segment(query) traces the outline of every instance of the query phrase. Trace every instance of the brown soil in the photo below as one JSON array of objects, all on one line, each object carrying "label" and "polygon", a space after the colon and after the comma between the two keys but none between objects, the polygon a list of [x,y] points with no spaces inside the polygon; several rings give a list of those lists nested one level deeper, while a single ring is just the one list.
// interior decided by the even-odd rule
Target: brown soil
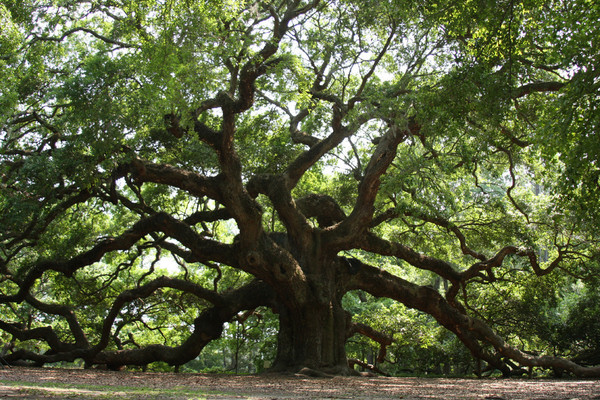
[{"label": "brown soil", "polygon": [[17,399],[92,399],[96,398],[151,399],[371,399],[517,399],[600,399],[600,380],[484,379],[411,378],[355,377],[313,378],[304,376],[267,374],[242,376],[234,375],[151,373],[124,371],[119,372],[92,370],[25,368],[20,367],[0,368],[0,398]]}]

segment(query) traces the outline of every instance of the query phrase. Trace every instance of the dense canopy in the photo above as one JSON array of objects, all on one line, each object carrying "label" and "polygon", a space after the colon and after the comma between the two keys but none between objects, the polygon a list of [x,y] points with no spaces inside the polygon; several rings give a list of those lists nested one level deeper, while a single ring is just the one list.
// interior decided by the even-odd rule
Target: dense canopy
[{"label": "dense canopy", "polygon": [[[600,5],[590,0],[515,1],[285,0],[245,1],[219,0],[4,0],[0,5],[0,332],[3,360],[12,363],[84,362],[86,366],[143,366],[160,361],[178,367],[195,359],[232,324],[262,323],[252,339],[272,343],[272,368],[349,374],[355,365],[378,370],[420,362],[414,346],[439,327],[429,344],[450,334],[469,351],[468,368],[499,370],[506,376],[532,367],[600,377],[600,246],[600,137]],[[376,344],[380,351],[371,360],[360,356],[361,348]]]}]

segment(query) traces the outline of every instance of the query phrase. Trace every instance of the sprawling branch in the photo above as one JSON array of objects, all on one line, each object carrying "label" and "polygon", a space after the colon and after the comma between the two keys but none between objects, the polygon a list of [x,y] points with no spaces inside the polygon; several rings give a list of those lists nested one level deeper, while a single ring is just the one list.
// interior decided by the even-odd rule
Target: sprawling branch
[{"label": "sprawling branch", "polygon": [[[254,281],[239,289],[220,295],[185,281],[179,281],[163,277],[158,279],[162,282],[153,282],[141,288],[124,293],[121,298],[122,303],[151,294],[163,285],[182,290],[213,302],[214,306],[202,312],[194,322],[194,330],[190,335],[181,345],[174,347],[163,345],[153,345],[146,347],[117,351],[106,351],[98,352],[99,346],[94,350],[93,357],[88,361],[92,364],[125,365],[145,365],[157,361],[163,361],[173,365],[181,365],[195,358],[208,342],[220,337],[224,323],[230,321],[241,311],[247,310],[266,305],[272,305],[274,300],[271,288],[259,281]],[[104,330],[110,329],[107,318]],[[113,310],[120,308],[116,301]],[[102,343],[109,339],[104,337]]]},{"label": "sprawling branch", "polygon": [[455,283],[461,282],[462,275],[451,265],[444,261],[418,252],[404,245],[397,243],[388,241],[378,237],[374,234],[369,233],[361,243],[361,249],[377,254],[396,257],[401,259],[413,266],[420,269],[432,271],[443,278]]},{"label": "sprawling branch", "polygon": [[176,239],[190,249],[194,255],[199,261],[208,260],[218,261],[230,265],[237,265],[237,259],[232,251],[231,246],[203,238],[196,233],[186,224],[165,213],[160,213],[141,219],[128,230],[118,237],[103,239],[91,249],[80,254],[68,260],[58,261],[42,261],[30,267],[26,267],[26,272],[19,274],[25,276],[19,284],[19,291],[13,295],[0,295],[0,302],[19,302],[24,299],[33,283],[47,271],[52,270],[59,272],[67,276],[71,276],[78,270],[101,260],[104,255],[110,252],[129,249],[139,240],[151,232],[162,232]]},{"label": "sprawling branch", "polygon": [[[273,294],[270,288],[260,281],[254,281],[236,290],[221,294],[211,291],[191,282],[162,276],[136,289],[126,291],[118,296],[104,321],[100,342],[93,347],[61,343],[51,327],[28,329],[0,321],[0,328],[21,340],[40,339],[49,344],[51,351],[42,354],[30,351],[20,350],[5,356],[6,361],[13,363],[21,360],[29,360],[39,364],[61,361],[72,361],[79,357],[85,359],[88,365],[103,364],[113,367],[124,365],[145,365],[158,361],[163,361],[173,365],[181,365],[195,358],[206,344],[220,337],[224,323],[229,321],[241,311],[255,308],[259,306],[272,306],[274,301]],[[124,305],[137,299],[143,299],[163,288],[171,288],[210,301],[214,306],[202,312],[194,321],[194,330],[181,345],[173,347],[159,344],[116,351],[104,351],[111,337],[110,332],[116,318]]]},{"label": "sprawling branch", "polygon": [[207,196],[217,201],[221,201],[221,194],[219,188],[219,179],[216,177],[206,177],[194,172],[178,168],[168,165],[160,165],[140,160],[136,160],[128,167],[137,182],[150,182],[169,185],[186,191],[194,196],[199,197]]},{"label": "sprawling branch", "polygon": [[58,354],[72,351],[78,347],[74,344],[62,342],[51,326],[40,327],[31,329],[27,329],[19,324],[10,323],[0,320],[0,329],[8,333],[17,339],[21,341],[36,340],[40,340],[46,343],[50,348],[51,352]]},{"label": "sprawling branch", "polygon": [[[415,285],[378,268],[363,265],[359,272],[353,276],[349,285],[349,289],[361,289],[375,296],[391,298],[401,302],[407,306],[427,313],[434,317],[439,323],[457,335],[476,357],[481,358],[500,369],[506,374],[510,374],[510,368],[501,361],[501,357],[508,357],[525,366],[538,366],[544,368],[557,368],[569,371],[578,376],[600,376],[600,367],[584,367],[562,358],[546,356],[536,356],[527,354],[510,345],[482,321],[468,316],[452,306],[438,293],[431,288]],[[490,354],[484,350],[480,343],[491,345],[496,350],[496,354]]]},{"label": "sprawling branch", "polygon": [[476,276],[480,276],[483,271],[487,271],[489,276],[493,276],[493,269],[500,266],[508,255],[513,255],[527,257],[534,272],[537,276],[543,276],[550,273],[559,266],[567,252],[566,250],[560,249],[557,257],[545,268],[543,268],[539,265],[537,257],[535,253],[532,249],[523,249],[513,246],[506,246],[498,251],[496,255],[489,259],[474,264],[468,269],[461,273],[462,280],[466,281]]},{"label": "sprawling branch", "polygon": [[[463,254],[472,256],[474,258],[484,261],[488,258],[484,255],[477,252],[469,247],[466,242],[466,239],[460,228],[450,221],[444,218],[437,216],[431,216],[415,210],[406,210],[401,214],[416,218],[423,221],[431,223],[446,229],[454,234],[458,240]],[[399,217],[400,213],[394,209],[389,209],[373,219],[372,224],[373,227],[379,225],[385,221]]]},{"label": "sprawling branch", "polygon": [[41,41],[46,41],[61,42],[66,38],[74,34],[79,32],[83,32],[91,35],[101,40],[106,43],[115,45],[124,48],[129,48],[138,47],[133,45],[117,40],[110,38],[100,34],[94,30],[89,28],[81,27],[76,27],[78,28],[73,28],[66,31],[59,37],[47,36],[36,36],[31,40],[29,44],[30,46],[36,42]]},{"label": "sprawling branch", "polygon": [[75,340],[76,346],[83,348],[88,346],[89,344],[87,337],[82,328],[72,307],[60,304],[50,304],[42,302],[30,295],[29,294],[26,298],[27,303],[39,310],[45,313],[60,316],[66,320],[69,326],[72,335]]}]

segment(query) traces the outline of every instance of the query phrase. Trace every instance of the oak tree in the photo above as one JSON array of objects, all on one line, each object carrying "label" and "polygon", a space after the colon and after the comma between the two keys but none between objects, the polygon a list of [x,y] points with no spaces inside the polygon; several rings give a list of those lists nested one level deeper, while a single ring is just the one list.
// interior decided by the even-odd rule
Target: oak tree
[{"label": "oak tree", "polygon": [[81,359],[88,365],[145,365],[158,361],[178,366],[196,358],[205,346],[221,335],[225,323],[246,318],[261,306],[273,310],[279,321],[274,369],[350,373],[345,344],[351,335],[362,334],[381,344],[381,361],[394,337],[354,319],[341,300],[349,293],[387,298],[429,315],[460,339],[474,357],[507,375],[526,366],[566,370],[578,376],[600,376],[600,366],[584,366],[552,354],[532,354],[519,346],[518,333],[505,339],[494,326],[486,304],[502,308],[510,294],[490,289],[512,280],[533,293],[542,278],[553,276],[584,285],[598,275],[599,121],[599,6],[587,0],[406,2],[397,0],[135,1],[8,0],[0,4],[0,133],[0,194],[0,330],[13,347],[3,355],[7,361],[43,364]]}]

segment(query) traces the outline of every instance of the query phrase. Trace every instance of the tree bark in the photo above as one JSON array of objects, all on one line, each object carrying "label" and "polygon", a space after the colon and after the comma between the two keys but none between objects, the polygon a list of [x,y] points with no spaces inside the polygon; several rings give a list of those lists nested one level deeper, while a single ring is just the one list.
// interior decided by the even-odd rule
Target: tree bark
[{"label": "tree bark", "polygon": [[298,371],[305,368],[336,374],[346,374],[350,373],[345,350],[346,330],[349,319],[338,300],[334,299],[329,302],[313,303],[308,303],[297,309],[293,310],[284,309],[280,311],[280,328],[278,336],[278,350],[274,365],[274,370],[289,370]]},{"label": "tree bark", "polygon": [[[325,256],[320,253],[317,245],[313,243],[313,250],[302,255],[299,260],[305,274],[310,294],[298,296],[292,301],[280,298],[278,309],[280,326],[278,336],[278,350],[274,364],[274,369],[279,370],[298,371],[304,368],[335,374],[349,374],[350,370],[348,366],[345,348],[348,330],[351,322],[349,314],[342,308],[341,300],[345,292],[341,284],[344,280],[340,273],[341,262],[338,258]],[[295,296],[292,292],[287,296]]]}]

